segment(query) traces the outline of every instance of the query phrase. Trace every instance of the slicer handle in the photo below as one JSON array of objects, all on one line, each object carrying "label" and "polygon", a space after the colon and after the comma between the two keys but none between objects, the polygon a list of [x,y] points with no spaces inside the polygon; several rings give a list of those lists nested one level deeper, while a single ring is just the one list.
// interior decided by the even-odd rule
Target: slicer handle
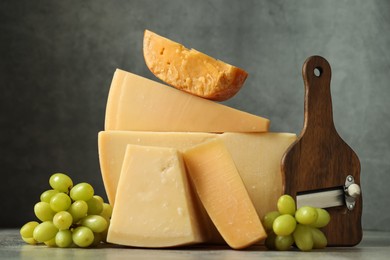
[{"label": "slicer handle", "polygon": [[331,77],[331,68],[327,60],[320,56],[312,56],[306,60],[302,69],[302,73],[305,87],[305,108],[303,132],[308,131],[314,131],[324,129],[334,132],[335,130],[333,119],[331,93],[330,87]]}]

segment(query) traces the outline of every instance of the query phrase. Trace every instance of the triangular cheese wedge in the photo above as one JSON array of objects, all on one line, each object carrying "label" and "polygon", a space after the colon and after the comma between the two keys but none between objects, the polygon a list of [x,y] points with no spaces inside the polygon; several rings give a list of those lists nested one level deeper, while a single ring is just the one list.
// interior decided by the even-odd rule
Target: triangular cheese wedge
[{"label": "triangular cheese wedge", "polygon": [[268,132],[270,120],[235,109],[209,100],[198,97],[176,89],[122,70],[116,69],[110,89],[107,105],[105,124],[105,130],[157,131],[188,132]]},{"label": "triangular cheese wedge", "polygon": [[203,219],[192,195],[188,181],[182,157],[176,149],[170,148],[128,145],[125,154],[114,207],[107,237],[108,242],[121,245],[141,247],[169,247],[204,242],[209,239],[202,223]]},{"label": "triangular cheese wedge", "polygon": [[194,49],[188,49],[180,43],[171,40],[145,29],[143,45],[143,51],[146,65],[154,75],[166,83],[176,88],[201,97],[212,100],[221,101],[227,100],[232,97],[240,90],[248,75],[246,71],[237,67],[216,59]]}]

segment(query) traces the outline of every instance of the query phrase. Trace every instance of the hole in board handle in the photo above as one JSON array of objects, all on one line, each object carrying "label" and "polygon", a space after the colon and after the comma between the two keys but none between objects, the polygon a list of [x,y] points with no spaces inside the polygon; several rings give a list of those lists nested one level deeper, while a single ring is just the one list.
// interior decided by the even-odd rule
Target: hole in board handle
[{"label": "hole in board handle", "polygon": [[314,74],[316,77],[320,77],[323,71],[321,67],[317,67],[315,68],[314,69]]}]

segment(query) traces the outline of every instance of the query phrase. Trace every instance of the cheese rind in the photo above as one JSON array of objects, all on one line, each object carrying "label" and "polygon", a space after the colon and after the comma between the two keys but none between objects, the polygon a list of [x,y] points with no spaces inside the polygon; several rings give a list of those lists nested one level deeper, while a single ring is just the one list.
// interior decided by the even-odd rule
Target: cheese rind
[{"label": "cheese rind", "polygon": [[203,242],[208,240],[206,233],[203,229],[202,218],[199,214],[199,210],[195,204],[196,200],[192,197],[182,157],[176,149],[170,148],[129,145],[127,146],[117,192],[110,225],[107,236],[107,242],[121,245],[141,247],[169,247]]},{"label": "cheese rind", "polygon": [[166,83],[186,92],[205,98],[218,101],[223,101],[232,97],[240,90],[248,75],[244,70],[213,58],[205,54],[193,49],[188,49],[181,44],[147,30],[144,32],[143,51],[146,64],[154,75]]},{"label": "cheese rind", "polygon": [[[111,83],[108,98],[108,100],[116,100],[121,94],[121,88],[117,86],[122,86],[126,73],[115,73]],[[118,108],[119,110],[119,106],[115,105],[107,105],[106,110],[105,122],[105,126],[109,126],[116,125],[117,120],[118,120],[117,116],[119,113]]]},{"label": "cheese rind", "polygon": [[198,97],[128,72],[117,69],[113,78],[107,103],[105,126],[105,130],[155,131],[180,132],[265,132],[269,129],[270,120],[251,114],[208,100]]},{"label": "cheese rind", "polygon": [[113,205],[115,204],[115,197],[121,169],[127,144],[132,144],[152,146],[172,147],[182,151],[187,148],[215,138],[219,138],[223,140],[232,157],[249,194],[260,217],[262,217],[268,212],[276,209],[276,204],[278,197],[284,193],[284,179],[282,175],[280,165],[282,156],[287,149],[297,138],[295,134],[289,133],[225,133],[221,134],[170,132],[146,132],[124,131],[103,131],[99,133],[98,142],[100,167],[105,188],[109,202]]},{"label": "cheese rind", "polygon": [[229,246],[235,249],[241,249],[249,246],[261,240],[265,239],[267,235],[264,229],[254,206],[248,194],[231,156],[228,150],[225,146],[222,140],[217,138],[188,149],[183,152],[183,157],[191,179],[197,193],[208,214],[218,230]]}]

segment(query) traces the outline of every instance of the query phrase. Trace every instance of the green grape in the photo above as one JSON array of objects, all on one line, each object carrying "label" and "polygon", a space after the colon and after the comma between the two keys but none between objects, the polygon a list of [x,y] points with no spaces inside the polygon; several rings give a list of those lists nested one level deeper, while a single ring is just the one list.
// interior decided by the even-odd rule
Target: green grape
[{"label": "green grape", "polygon": [[107,220],[107,227],[104,231],[100,233],[101,237],[101,240],[104,242],[106,242],[107,238],[108,230],[110,224],[110,220]]},{"label": "green grape", "polygon": [[273,225],[273,230],[277,236],[287,236],[294,232],[296,225],[297,224],[295,219],[292,215],[288,214],[284,214],[279,216],[274,220]]},{"label": "green grape", "polygon": [[73,220],[72,216],[69,212],[65,211],[61,211],[57,213],[56,213],[53,218],[53,224],[60,230],[64,230],[69,229],[73,222]]},{"label": "green grape", "polygon": [[58,230],[55,226],[52,221],[45,221],[36,226],[33,233],[33,237],[36,241],[41,242],[45,242],[50,240],[53,239],[58,231]]},{"label": "green grape", "polygon": [[49,182],[50,186],[54,189],[60,192],[68,193],[71,189],[73,185],[73,182],[71,178],[65,174],[61,173],[55,173],[50,177]]},{"label": "green grape", "polygon": [[40,225],[39,224],[37,221],[31,221],[22,226],[21,230],[20,228],[20,233],[21,237],[26,238],[32,238],[33,236],[33,232],[36,226]]},{"label": "green grape", "polygon": [[296,219],[298,223],[306,225],[308,225],[312,224],[317,220],[318,216],[317,210],[315,208],[308,206],[303,206],[296,211],[295,216]]},{"label": "green grape", "polygon": [[93,243],[94,239],[94,235],[92,231],[89,228],[82,226],[75,228],[72,234],[72,239],[75,244],[80,247],[87,247],[91,245]]},{"label": "green grape", "polygon": [[71,189],[70,194],[71,198],[76,201],[77,200],[82,200],[87,201],[92,198],[94,194],[94,190],[92,186],[90,184],[86,183],[80,183],[76,185]]},{"label": "green grape", "polygon": [[44,244],[50,247],[56,247],[55,237],[50,240],[44,242]]},{"label": "green grape", "polygon": [[322,249],[326,247],[327,245],[327,239],[324,233],[320,230],[316,228],[311,228],[311,232],[313,240],[313,248],[316,249]]},{"label": "green grape", "polygon": [[272,231],[271,231],[267,234],[267,238],[265,240],[265,245],[268,249],[272,250],[276,249],[275,244],[276,234]]},{"label": "green grape", "polygon": [[59,193],[59,191],[51,189],[52,190],[47,190],[41,194],[40,199],[40,201],[50,203],[50,200],[52,196],[58,193]]},{"label": "green grape", "polygon": [[277,211],[272,211],[268,213],[264,216],[262,223],[263,222],[264,227],[266,230],[267,231],[272,230],[274,220],[279,216],[282,215]]},{"label": "green grape", "polygon": [[318,216],[315,222],[310,225],[311,226],[317,228],[321,228],[326,226],[330,221],[330,214],[324,209],[320,208],[316,208],[317,214]]},{"label": "green grape", "polygon": [[42,221],[47,221],[52,220],[55,214],[55,213],[51,208],[49,203],[45,202],[39,202],[35,204],[34,208],[34,212],[37,218]]},{"label": "green grape", "polygon": [[293,216],[295,214],[296,208],[295,202],[293,198],[289,195],[283,195],[278,199],[277,204],[278,211],[282,214],[289,214]]},{"label": "green grape", "polygon": [[73,242],[72,237],[72,232],[69,230],[61,230],[56,234],[55,238],[55,242],[58,247],[64,248],[69,247],[71,246]]},{"label": "green grape", "polygon": [[78,201],[73,202],[69,208],[68,211],[72,216],[73,220],[73,223],[77,223],[80,219],[86,216],[88,211],[88,206],[86,202],[82,200],[78,200]]},{"label": "green grape", "polygon": [[109,220],[111,218],[112,214],[112,210],[113,210],[111,205],[107,203],[103,203],[103,209],[101,213],[99,214],[107,220]]},{"label": "green grape", "polygon": [[87,201],[86,200],[88,207],[88,215],[96,215],[101,213],[103,209],[103,202],[94,196],[92,198]]},{"label": "green grape", "polygon": [[28,244],[32,245],[36,245],[38,243],[33,237],[29,238],[22,237],[22,240]]},{"label": "green grape", "polygon": [[276,236],[275,241],[275,248],[280,251],[285,251],[290,249],[294,242],[293,236],[291,235],[287,235],[289,236]]},{"label": "green grape", "polygon": [[104,203],[104,201],[102,197],[98,195],[94,195],[93,197],[97,199],[102,203]]},{"label": "green grape", "polygon": [[301,224],[297,224],[296,228],[293,234],[293,236],[296,246],[302,251],[308,251],[312,250],[314,243],[312,235],[311,228],[307,226]]},{"label": "green grape", "polygon": [[98,233],[105,231],[107,228],[108,224],[105,218],[99,215],[89,215],[82,219],[80,224],[83,226],[85,226],[92,230],[93,232]]},{"label": "green grape", "polygon": [[56,212],[65,211],[69,208],[71,204],[71,200],[69,196],[66,194],[61,192],[54,195],[52,197],[50,201],[50,206],[52,209],[52,210]]}]

